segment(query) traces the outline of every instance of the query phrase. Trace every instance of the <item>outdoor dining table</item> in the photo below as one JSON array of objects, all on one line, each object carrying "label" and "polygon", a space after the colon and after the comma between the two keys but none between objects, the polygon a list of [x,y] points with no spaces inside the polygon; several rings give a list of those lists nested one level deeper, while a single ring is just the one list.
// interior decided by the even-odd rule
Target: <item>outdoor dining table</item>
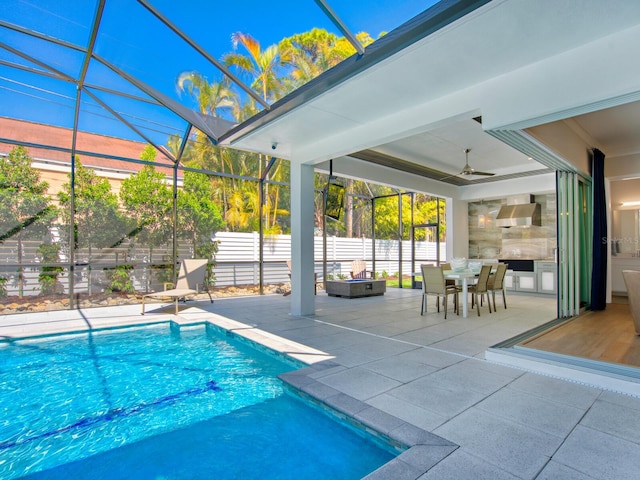
[{"label": "outdoor dining table", "polygon": [[469,269],[457,271],[453,270],[444,270],[443,273],[445,279],[449,279],[459,281],[462,285],[462,298],[463,296],[462,305],[463,317],[466,318],[468,314],[468,304],[467,300],[468,296],[468,286],[470,283],[474,283],[474,281],[477,277],[479,273],[473,271]]},{"label": "outdoor dining table", "polygon": [[[443,275],[445,279],[452,280],[456,280],[457,282],[462,284],[462,291],[463,299],[462,304],[463,316],[465,319],[468,315],[468,304],[467,300],[468,294],[468,288],[469,284],[473,284],[479,275],[479,271],[475,271],[470,269],[466,269],[462,270],[443,270]],[[422,272],[415,272],[413,276],[421,276]],[[496,270],[497,264],[492,266],[492,273]]]}]

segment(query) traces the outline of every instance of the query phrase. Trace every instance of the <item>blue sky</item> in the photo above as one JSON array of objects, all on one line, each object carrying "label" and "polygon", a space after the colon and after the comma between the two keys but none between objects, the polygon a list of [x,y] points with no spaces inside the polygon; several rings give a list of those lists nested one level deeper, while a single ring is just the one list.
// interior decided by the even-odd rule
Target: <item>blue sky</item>
[{"label": "blue sky", "polygon": [[[133,0],[107,0],[95,49],[96,54],[169,96],[185,102],[176,89],[176,79],[181,72],[196,70],[212,81],[220,78],[220,72],[159,21],[141,4]],[[146,0],[215,58],[219,59],[226,53],[232,51],[231,34],[235,32],[249,33],[260,42],[263,49],[285,37],[319,27],[340,34],[313,0],[214,1],[200,0],[181,2],[174,0]],[[62,126],[72,125],[75,88],[73,83],[56,81],[17,69],[0,65],[0,115]],[[96,3],[88,0],[2,0],[1,19],[83,47],[87,45]],[[330,6],[354,34],[365,30],[375,39],[382,31],[390,31],[434,4],[436,0],[327,0]],[[0,28],[0,40],[75,78],[82,67],[83,54]],[[118,111],[127,114],[133,123],[140,117],[146,118],[144,129],[158,138],[184,131],[184,122],[169,116],[159,108],[149,106],[133,111],[133,102],[107,93],[100,93],[102,99]],[[84,97],[80,126],[94,132],[98,127],[106,129],[105,134],[120,136],[126,133],[121,125],[91,99]],[[133,95],[141,95],[139,91],[97,62],[92,62],[86,77],[87,83],[125,91]],[[38,69],[42,67],[1,48],[0,59]]]},{"label": "blue sky", "polygon": [[[174,10],[172,16],[179,26],[188,25],[198,39],[210,45],[217,44],[221,46],[217,50],[220,55],[231,48],[229,37],[232,32],[239,31],[250,34],[261,42],[263,47],[278,42],[284,37],[310,30],[313,26],[322,26],[335,33],[339,33],[313,0],[279,0],[211,2],[210,15],[193,15],[192,9],[177,9],[175,0],[156,0],[152,3],[160,9],[167,7],[166,11]],[[328,0],[328,3],[349,28],[355,33],[365,30],[375,38],[383,31],[389,31],[436,3],[434,0]]]}]

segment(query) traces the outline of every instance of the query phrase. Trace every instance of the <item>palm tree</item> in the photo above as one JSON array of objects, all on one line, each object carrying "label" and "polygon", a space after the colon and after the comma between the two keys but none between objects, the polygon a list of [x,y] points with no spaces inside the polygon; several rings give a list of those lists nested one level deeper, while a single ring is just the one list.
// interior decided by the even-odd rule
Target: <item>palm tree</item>
[{"label": "palm tree", "polygon": [[[323,29],[315,28],[307,32],[291,36],[282,40],[279,45],[282,60],[290,69],[289,76],[285,78],[283,82],[287,91],[293,91],[329,69],[335,66],[347,58],[356,53],[355,49],[345,38],[337,36]],[[346,236],[351,238],[354,234],[353,228],[354,210],[353,197],[348,195],[345,199],[345,218]],[[368,33],[358,33],[357,38],[365,47],[374,41]],[[354,193],[360,183],[347,180],[347,193]],[[364,188],[362,193],[367,193]]]},{"label": "palm tree", "polygon": [[[287,38],[263,50],[258,41],[248,34],[237,32],[232,35],[233,52],[227,54],[222,58],[225,64],[236,69],[249,80],[249,85],[267,102],[275,101],[288,92],[302,85],[356,52],[355,48],[345,39],[321,29],[314,28],[310,31]],[[214,116],[230,115],[237,121],[242,121],[258,112],[260,107],[253,98],[243,96],[241,102],[226,80],[211,83],[199,72],[184,72],[178,77],[177,86],[180,91],[189,93],[196,101],[200,112]],[[262,170],[269,160],[265,155],[258,156],[257,173],[248,160],[256,158],[254,154],[227,150],[213,145],[206,136],[199,132],[183,157],[189,166],[231,173],[235,175],[261,177]],[[259,197],[256,192],[248,193],[248,186],[240,187],[243,182],[234,179],[214,181],[215,196],[221,199],[224,215],[236,229],[249,228],[253,216],[249,202]],[[265,187],[266,230],[274,232],[279,229],[278,217],[289,212],[279,207],[286,197],[279,186],[267,183]],[[273,181],[286,181],[288,170],[282,161],[277,161],[269,174],[269,179]],[[361,33],[356,36],[366,46],[374,40],[367,33]],[[240,212],[242,198],[247,212]],[[241,191],[240,195],[228,193],[230,185],[234,192]],[[243,46],[245,53],[236,52],[238,46]]]},{"label": "palm tree", "polygon": [[[191,95],[197,102],[199,111],[203,114],[219,117],[225,113],[233,115],[239,110],[238,96],[226,80],[209,83],[207,78],[198,72],[188,71],[180,74],[177,80],[177,86],[180,92],[185,92]],[[225,171],[225,159],[220,148],[212,144],[209,138],[201,132],[197,131],[195,135],[195,140],[189,142],[187,151],[188,155],[183,155],[183,163],[198,168]],[[223,210],[226,203],[226,191],[223,190],[222,199]]]},{"label": "palm tree", "polygon": [[280,59],[279,50],[277,45],[272,45],[262,50],[259,42],[250,35],[240,32],[234,32],[231,37],[234,50],[241,44],[246,50],[249,55],[245,55],[235,52],[224,55],[223,60],[226,65],[235,67],[243,73],[251,78],[251,87],[258,92],[264,100],[273,102],[279,98],[282,93],[282,84],[279,75],[282,64]]},{"label": "palm tree", "polygon": [[186,92],[196,99],[201,113],[217,117],[222,116],[218,114],[220,110],[229,111],[237,108],[238,98],[235,92],[231,89],[227,81],[213,82],[209,83],[206,77],[199,73],[194,71],[182,72],[178,77],[177,82],[177,86],[180,92]]},{"label": "palm tree", "polygon": [[[223,58],[225,64],[236,68],[251,79],[251,87],[261,95],[262,99],[271,103],[281,97],[284,93],[282,81],[279,75],[283,65],[279,53],[278,45],[272,45],[262,50],[259,42],[250,35],[240,32],[236,32],[231,36],[234,50],[240,45],[247,51],[247,55],[234,52],[226,54]],[[276,201],[272,202],[273,212],[267,207],[265,223],[269,226],[275,226],[279,212],[277,202],[279,195],[279,187],[273,187]],[[260,155],[258,177],[262,175],[262,165],[268,162],[267,156]],[[271,177],[276,179],[279,173],[280,166],[277,166]],[[269,198],[269,186],[268,183],[265,187],[265,196]],[[272,212],[273,219],[269,220]]]},{"label": "palm tree", "polygon": [[231,231],[246,231],[257,230],[258,226],[259,202],[259,195],[253,184],[248,186],[246,181],[241,181],[239,187],[231,193],[229,200],[229,208],[225,215],[225,220],[228,226]]}]

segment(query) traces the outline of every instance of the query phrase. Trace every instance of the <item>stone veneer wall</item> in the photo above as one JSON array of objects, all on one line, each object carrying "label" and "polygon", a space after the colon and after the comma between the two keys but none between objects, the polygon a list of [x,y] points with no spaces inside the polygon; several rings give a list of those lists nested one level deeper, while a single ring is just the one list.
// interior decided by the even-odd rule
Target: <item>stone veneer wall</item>
[{"label": "stone veneer wall", "polygon": [[534,195],[535,202],[541,204],[541,220],[542,226],[501,228],[496,226],[496,217],[501,206],[507,204],[507,198],[468,202],[469,240],[468,258],[496,259],[501,258],[516,258],[553,259],[554,255],[554,250],[557,246],[556,211],[556,195],[552,194]]}]

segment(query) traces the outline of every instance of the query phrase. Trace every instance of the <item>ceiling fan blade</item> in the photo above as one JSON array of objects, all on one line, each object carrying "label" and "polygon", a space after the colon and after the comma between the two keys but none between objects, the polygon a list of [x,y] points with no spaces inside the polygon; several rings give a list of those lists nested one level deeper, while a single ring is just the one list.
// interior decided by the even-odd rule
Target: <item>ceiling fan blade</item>
[{"label": "ceiling fan blade", "polygon": [[487,176],[491,176],[495,175],[494,173],[486,172],[481,172],[473,170],[471,171],[460,173],[463,175],[470,175]]},{"label": "ceiling fan blade", "polygon": [[454,174],[452,175],[448,175],[444,177],[438,179],[438,181],[442,181],[446,180],[450,178],[457,177],[460,175],[458,174]]}]

